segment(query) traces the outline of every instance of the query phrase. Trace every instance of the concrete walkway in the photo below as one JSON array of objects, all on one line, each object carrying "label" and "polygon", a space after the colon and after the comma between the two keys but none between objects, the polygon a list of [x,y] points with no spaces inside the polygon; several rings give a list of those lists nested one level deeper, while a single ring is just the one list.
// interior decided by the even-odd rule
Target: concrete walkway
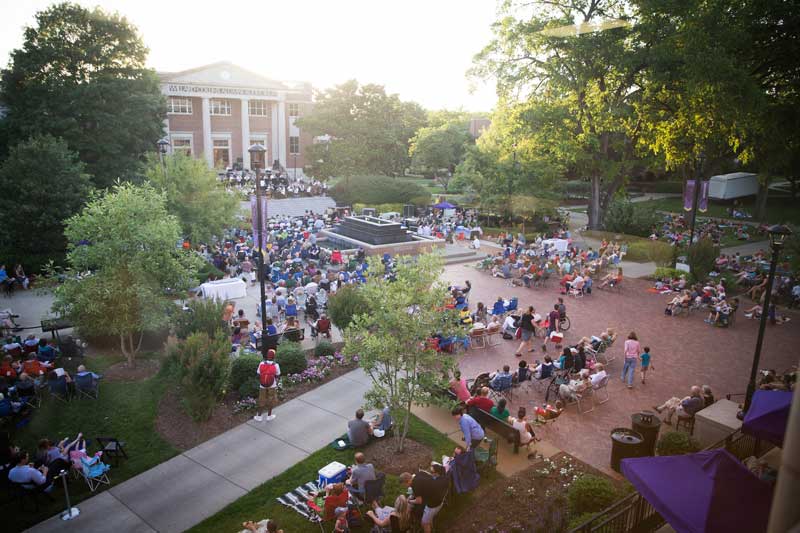
[{"label": "concrete walkway", "polygon": [[278,416],[274,421],[258,423],[251,420],[118,485],[114,484],[114,469],[110,471],[111,488],[79,504],[81,515],[67,523],[55,516],[31,528],[30,532],[132,533],[149,532],[177,533],[192,527],[250,491],[301,461],[345,432],[347,422],[362,404],[364,394],[370,387],[370,380],[361,369],[357,369],[277,407],[274,412]]}]

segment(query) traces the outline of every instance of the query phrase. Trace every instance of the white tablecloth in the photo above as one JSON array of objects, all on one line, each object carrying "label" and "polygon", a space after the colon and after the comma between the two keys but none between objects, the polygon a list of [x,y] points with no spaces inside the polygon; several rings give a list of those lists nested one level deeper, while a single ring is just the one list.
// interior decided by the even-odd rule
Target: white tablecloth
[{"label": "white tablecloth", "polygon": [[218,280],[205,283],[201,285],[202,297],[209,299],[220,299],[225,300],[241,298],[246,296],[246,284],[242,279],[228,279]]},{"label": "white tablecloth", "polygon": [[566,252],[569,245],[569,241],[565,239],[548,239],[543,241],[543,244],[547,244],[549,248],[550,247],[554,247],[559,252]]}]

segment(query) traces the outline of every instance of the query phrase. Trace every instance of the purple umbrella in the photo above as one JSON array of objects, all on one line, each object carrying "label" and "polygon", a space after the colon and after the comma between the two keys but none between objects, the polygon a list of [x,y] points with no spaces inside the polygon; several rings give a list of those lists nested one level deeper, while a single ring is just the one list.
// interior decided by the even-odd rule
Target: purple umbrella
[{"label": "purple umbrella", "polygon": [[784,391],[756,390],[753,396],[751,404],[743,422],[742,431],[746,433],[768,441],[782,448],[792,401],[792,392]]},{"label": "purple umbrella", "polygon": [[444,201],[434,205],[433,207],[437,209],[451,209],[455,208],[455,206],[446,201]]},{"label": "purple umbrella", "polygon": [[755,532],[766,531],[772,495],[772,487],[755,476],[724,448],[685,455],[633,458],[623,459],[621,463],[622,473],[666,521],[679,533],[704,533]]}]

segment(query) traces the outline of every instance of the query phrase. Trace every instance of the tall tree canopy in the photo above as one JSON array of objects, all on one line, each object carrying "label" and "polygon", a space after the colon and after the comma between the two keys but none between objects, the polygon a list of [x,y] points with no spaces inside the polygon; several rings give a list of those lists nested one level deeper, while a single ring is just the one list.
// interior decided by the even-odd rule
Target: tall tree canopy
[{"label": "tall tree canopy", "polygon": [[163,165],[158,155],[151,153],[146,162],[145,175],[152,184],[166,193],[168,212],[175,215],[180,222],[183,236],[194,243],[209,242],[213,236],[221,236],[225,228],[232,225],[238,206],[237,198],[226,191],[219,183],[215,171],[209,168],[205,161],[181,154],[165,155]]},{"label": "tall tree canopy", "polygon": [[327,141],[317,143],[309,148],[310,160],[314,161],[313,168],[316,175],[323,178],[331,176],[350,176],[360,174],[400,175],[409,165],[409,142],[417,130],[426,124],[426,112],[415,102],[404,102],[395,94],[387,94],[382,86],[373,84],[361,85],[354,79],[317,94],[313,114],[302,117],[298,122],[301,128],[315,137],[326,136]]},{"label": "tall tree canopy", "polygon": [[412,167],[432,174],[443,186],[447,192],[450,177],[462,159],[467,148],[472,140],[466,123],[458,122],[450,122],[438,126],[420,128],[412,139],[409,152],[411,157]]},{"label": "tall tree canopy", "polygon": [[75,4],[60,3],[36,14],[36,24],[25,29],[23,47],[11,52],[10,67],[2,72],[2,98],[8,109],[9,138],[25,138],[31,135],[44,133],[63,138],[72,150],[77,152],[98,187],[108,187],[118,178],[127,179],[135,174],[145,153],[153,148],[155,141],[162,135],[165,110],[155,71],[145,68],[147,50],[136,30],[125,18],[96,9],[89,10]]},{"label": "tall tree canopy", "polygon": [[90,181],[75,153],[70,151],[64,141],[50,136],[35,136],[11,148],[10,153],[0,167],[0,212],[4,213],[3,230],[0,234],[0,256],[20,263],[32,273],[51,260],[63,259],[67,243],[64,237],[64,222],[83,206],[91,189]]},{"label": "tall tree canopy", "polygon": [[179,249],[180,227],[177,218],[166,211],[166,195],[147,184],[140,186],[121,184],[91,200],[83,210],[68,221],[65,233],[69,243],[68,261],[70,268],[65,282],[57,288],[54,309],[66,316],[84,333],[90,335],[114,335],[119,338],[121,351],[127,358],[129,366],[133,366],[145,331],[158,329],[167,323],[170,310],[175,308],[174,302],[168,298],[167,289],[179,292],[192,286],[201,258]]},{"label": "tall tree canopy", "polygon": [[[477,144],[482,157],[469,153],[459,178],[480,182],[493,167],[500,168],[511,152],[520,155],[523,167],[531,160],[561,174],[591,181],[589,221],[592,228],[601,225],[604,211],[632,173],[654,163],[691,176],[704,153],[715,170],[726,170],[738,163],[763,175],[764,188],[770,175],[796,176],[798,163],[798,123],[798,30],[800,26],[800,9],[796,2],[744,1],[732,4],[723,0],[556,0],[527,2],[506,1],[494,27],[495,39],[477,56],[473,74],[496,79],[500,98],[491,129]],[[562,26],[595,23],[604,19],[617,19],[631,23],[600,32],[552,31]],[[524,189],[536,180],[516,181]]]}]

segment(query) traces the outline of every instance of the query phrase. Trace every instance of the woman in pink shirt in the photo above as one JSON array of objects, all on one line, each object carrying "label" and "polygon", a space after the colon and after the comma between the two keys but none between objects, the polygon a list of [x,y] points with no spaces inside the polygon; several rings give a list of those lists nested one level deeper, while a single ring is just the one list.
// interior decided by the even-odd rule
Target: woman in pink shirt
[{"label": "woman in pink shirt", "polygon": [[450,383],[450,387],[452,391],[456,394],[457,398],[460,402],[465,402],[470,399],[471,396],[466,384],[466,382],[461,376],[460,372],[456,371],[452,380]]},{"label": "woman in pink shirt", "polygon": [[623,366],[621,379],[625,381],[627,376],[627,388],[633,388],[633,383],[637,362],[642,349],[635,332],[631,332],[628,336],[624,344],[624,366]]}]

